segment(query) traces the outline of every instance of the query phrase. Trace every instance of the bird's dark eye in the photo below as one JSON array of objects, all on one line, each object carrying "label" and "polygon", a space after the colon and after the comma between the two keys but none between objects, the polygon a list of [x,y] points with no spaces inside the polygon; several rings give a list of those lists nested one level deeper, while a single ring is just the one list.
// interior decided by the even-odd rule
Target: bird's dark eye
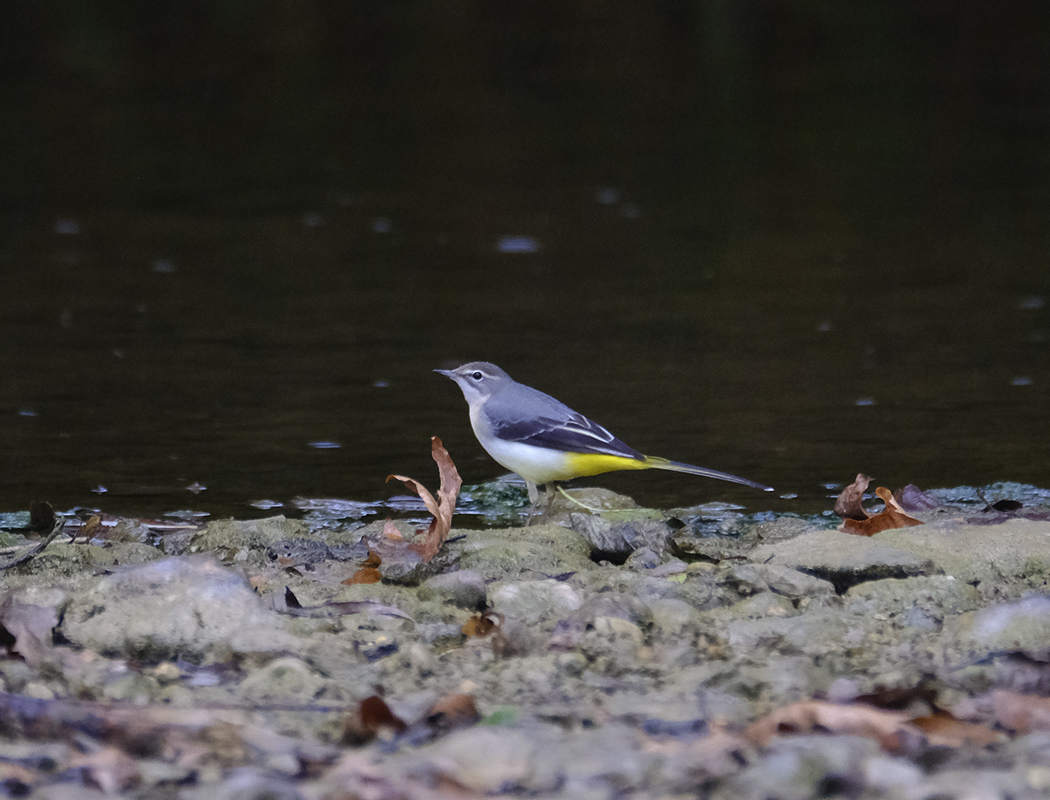
[{"label": "bird's dark eye", "polygon": [[475,380],[481,380],[483,376],[483,373],[479,371],[476,371],[471,374],[471,377]]}]

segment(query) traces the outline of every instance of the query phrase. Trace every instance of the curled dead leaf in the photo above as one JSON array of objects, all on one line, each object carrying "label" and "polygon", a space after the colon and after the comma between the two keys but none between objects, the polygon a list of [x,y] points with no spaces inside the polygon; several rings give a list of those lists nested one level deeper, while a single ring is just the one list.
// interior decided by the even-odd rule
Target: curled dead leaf
[{"label": "curled dead leaf", "polygon": [[383,698],[377,695],[372,695],[361,702],[360,709],[360,715],[362,723],[366,729],[378,733],[388,729],[394,732],[402,732],[408,725],[392,711]]},{"label": "curled dead leaf", "polygon": [[439,698],[420,717],[410,724],[395,713],[381,696],[373,695],[362,701],[358,709],[346,719],[342,740],[344,744],[355,745],[364,744],[376,738],[392,738],[404,736],[418,744],[450,731],[473,724],[481,718],[471,695],[452,693]]},{"label": "curled dead leaf", "polygon": [[345,719],[341,743],[353,746],[365,744],[378,737],[390,738],[401,733],[408,727],[406,722],[395,714],[383,698],[378,695],[372,695],[361,701],[358,708]]},{"label": "curled dead leaf", "polygon": [[461,632],[468,637],[484,638],[494,631],[498,631],[502,626],[504,619],[502,615],[490,609],[487,609],[474,615],[461,627]]},{"label": "curled dead leaf", "polygon": [[381,582],[382,576],[378,569],[374,567],[362,567],[349,578],[341,582],[345,585],[366,584],[373,584]]},{"label": "curled dead leaf", "polygon": [[15,594],[10,594],[0,605],[0,631],[7,633],[0,640],[6,642],[9,649],[20,654],[30,667],[39,667],[52,649],[53,630],[58,624],[58,616],[55,608],[22,602]]},{"label": "curled dead leaf", "polygon": [[905,511],[912,512],[930,511],[941,508],[942,504],[932,496],[924,492],[913,484],[909,484],[895,492],[895,497]]},{"label": "curled dead leaf", "polygon": [[872,479],[866,475],[858,474],[853,484],[845,488],[835,502],[835,513],[842,518],[843,522],[839,529],[844,532],[864,536],[871,536],[882,531],[925,524],[922,521],[908,515],[894,497],[892,492],[884,487],[878,487],[874,492],[885,504],[884,510],[873,516],[869,515],[862,505],[863,494]]},{"label": "curled dead leaf", "polygon": [[967,745],[985,747],[1003,740],[1004,734],[982,724],[964,721],[945,711],[939,711],[923,717],[914,718],[912,722],[925,736],[930,745],[946,747],[960,747]]},{"label": "curled dead leaf", "polygon": [[875,708],[861,704],[842,705],[818,700],[808,700],[794,703],[776,710],[752,723],[744,732],[745,739],[759,746],[767,746],[777,736],[816,733],[845,734],[865,737],[876,740],[885,751],[893,753],[899,752],[919,738],[919,731],[910,722],[907,713]]},{"label": "curled dead leaf", "polygon": [[426,562],[431,561],[443,545],[451,528],[455,506],[462,480],[447,450],[438,436],[432,437],[432,456],[438,467],[440,483],[436,499],[421,483],[407,476],[389,475],[386,480],[398,479],[409,489],[420,497],[433,517],[424,542],[409,546]]},{"label": "curled dead leaf", "polygon": [[427,724],[436,731],[445,732],[471,725],[481,719],[472,695],[457,693],[452,693],[442,697],[433,704],[427,712],[424,719]]},{"label": "curled dead leaf", "polygon": [[864,520],[870,518],[862,504],[864,493],[873,478],[859,472],[854,482],[845,488],[840,494],[836,501],[833,512],[842,519]]},{"label": "curled dead leaf", "polygon": [[341,582],[345,585],[364,584],[371,584],[381,582],[382,576],[378,568],[381,563],[381,558],[370,548],[368,557],[354,575]]},{"label": "curled dead leaf", "polygon": [[78,757],[68,766],[79,771],[84,783],[100,790],[107,796],[114,796],[139,785],[143,781],[138,766],[134,759],[126,753],[114,747],[105,747],[95,752]]},{"label": "curled dead leaf", "polygon": [[1022,734],[1034,731],[1050,731],[1050,698],[1016,693],[1008,690],[996,690],[991,693],[992,708],[995,720],[1004,728]]}]

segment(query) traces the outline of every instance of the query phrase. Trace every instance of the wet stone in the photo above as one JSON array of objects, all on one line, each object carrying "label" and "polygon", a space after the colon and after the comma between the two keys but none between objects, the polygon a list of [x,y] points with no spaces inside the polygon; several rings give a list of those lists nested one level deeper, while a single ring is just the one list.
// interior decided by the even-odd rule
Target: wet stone
[{"label": "wet stone", "polygon": [[950,576],[919,576],[912,578],[879,580],[866,582],[850,588],[845,595],[845,607],[848,611],[864,616],[880,615],[902,626],[938,632],[941,624],[947,618],[974,609],[979,603],[978,592],[972,586]]},{"label": "wet stone", "polygon": [[553,580],[535,580],[510,582],[494,585],[490,596],[493,609],[509,620],[513,620],[524,624],[551,627],[559,620],[571,614],[582,606],[585,599],[579,591],[566,583]]},{"label": "wet stone", "polygon": [[812,531],[778,544],[758,546],[749,556],[753,562],[796,569],[830,582],[840,593],[862,582],[887,578],[902,578],[915,575],[936,574],[941,571],[931,559],[885,543],[876,537],[862,537],[831,530]]},{"label": "wet stone", "polygon": [[963,525],[957,518],[921,526],[883,532],[875,537],[882,543],[906,550],[921,558],[927,558],[938,566],[938,570],[964,582],[973,584],[993,597],[1006,590],[1016,594],[1024,593],[1043,586],[1050,582],[1050,522],[1016,519],[992,526]]},{"label": "wet stone", "polygon": [[533,792],[554,789],[562,778],[540,752],[549,736],[538,737],[535,731],[505,730],[486,727],[475,727],[452,733],[425,748],[424,755],[445,766],[458,783],[474,791],[494,794],[502,792]]},{"label": "wet stone", "polygon": [[947,621],[942,636],[943,656],[946,664],[956,667],[985,660],[995,656],[1017,653],[1038,662],[1050,662],[1050,596],[1038,595],[961,614]]},{"label": "wet stone", "polygon": [[652,552],[657,559],[665,550],[672,531],[666,523],[660,520],[644,519],[621,521],[611,521],[600,516],[591,514],[573,513],[570,517],[572,528],[583,537],[590,547],[592,556],[596,560],[606,560],[616,563],[622,563],[637,550],[645,548]]},{"label": "wet stone", "polygon": [[272,561],[276,561],[285,566],[316,563],[325,560],[328,556],[328,546],[319,539],[300,538],[281,540],[272,544],[266,548],[266,554]]},{"label": "wet stone", "polygon": [[835,589],[832,583],[796,569],[776,564],[736,564],[728,567],[727,581],[742,594],[749,594],[768,590],[787,597],[795,598],[834,594]]},{"label": "wet stone", "polygon": [[290,520],[280,515],[258,520],[217,520],[210,523],[201,531],[194,536],[188,549],[190,553],[215,553],[230,561],[249,561],[261,563],[268,560],[267,549],[283,541],[305,537],[308,532],[306,524],[298,520]]},{"label": "wet stone", "polygon": [[241,682],[237,689],[238,694],[249,700],[259,703],[294,702],[306,703],[323,698],[332,699],[333,694],[338,697],[342,694],[335,690],[335,685],[302,660],[292,657],[284,657],[275,660],[264,667],[255,671]]},{"label": "wet stone", "polygon": [[418,596],[421,600],[442,602],[470,610],[479,610],[485,607],[487,600],[487,585],[480,574],[471,570],[462,570],[454,572],[439,574],[425,581],[419,588]]},{"label": "wet stone", "polygon": [[99,578],[90,586],[74,593],[66,610],[61,627],[62,634],[73,643],[104,654],[131,657],[150,662],[183,658],[193,661],[228,659],[233,652],[273,651],[289,645],[284,619],[267,610],[242,577],[206,558],[168,558],[140,566],[126,568]]},{"label": "wet stone", "polygon": [[448,549],[461,568],[476,571],[487,581],[498,580],[534,579],[544,577],[553,577],[596,569],[596,565],[590,558],[590,547],[576,532],[554,525],[539,525],[530,527],[495,531],[469,531],[464,539],[450,544]]},{"label": "wet stone", "polygon": [[770,592],[763,592],[747,598],[734,605],[728,610],[735,616],[741,618],[766,618],[791,616],[797,613],[795,607],[790,599]]},{"label": "wet stone", "polygon": [[839,735],[834,737],[814,736],[787,737],[776,740],[765,756],[726,781],[727,797],[774,798],[781,800],[808,800],[815,797],[854,796],[862,786],[858,776],[863,774],[866,763],[873,759],[882,759],[882,753],[876,742],[871,739],[854,736]]}]

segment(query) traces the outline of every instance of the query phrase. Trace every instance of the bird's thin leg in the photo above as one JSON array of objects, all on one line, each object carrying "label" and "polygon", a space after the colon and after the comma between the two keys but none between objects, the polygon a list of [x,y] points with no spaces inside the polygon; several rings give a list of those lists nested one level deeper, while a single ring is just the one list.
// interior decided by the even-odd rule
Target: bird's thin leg
[{"label": "bird's thin leg", "polygon": [[530,526],[539,501],[539,494],[537,484],[531,481],[526,480],[526,485],[530,502],[530,506],[527,517],[526,527]]},{"label": "bird's thin leg", "polygon": [[545,484],[545,496],[547,500],[544,512],[544,523],[548,522],[554,502],[556,487],[555,483],[552,482]]}]

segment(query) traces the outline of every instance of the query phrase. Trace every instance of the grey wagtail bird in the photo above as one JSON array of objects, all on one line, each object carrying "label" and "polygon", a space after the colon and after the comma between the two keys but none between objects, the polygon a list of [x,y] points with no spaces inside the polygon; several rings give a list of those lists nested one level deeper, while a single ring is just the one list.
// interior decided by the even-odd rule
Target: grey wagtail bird
[{"label": "grey wagtail bird", "polygon": [[545,484],[548,512],[556,482],[620,470],[659,469],[692,474],[745,485],[771,492],[772,487],[730,474],[662,458],[644,455],[625,444],[606,429],[547,394],[515,381],[501,368],[486,362],[471,362],[452,370],[434,370],[456,382],[468,403],[471,424],[478,441],[494,460],[526,481],[531,503],[530,520],[539,498],[537,484]]}]

